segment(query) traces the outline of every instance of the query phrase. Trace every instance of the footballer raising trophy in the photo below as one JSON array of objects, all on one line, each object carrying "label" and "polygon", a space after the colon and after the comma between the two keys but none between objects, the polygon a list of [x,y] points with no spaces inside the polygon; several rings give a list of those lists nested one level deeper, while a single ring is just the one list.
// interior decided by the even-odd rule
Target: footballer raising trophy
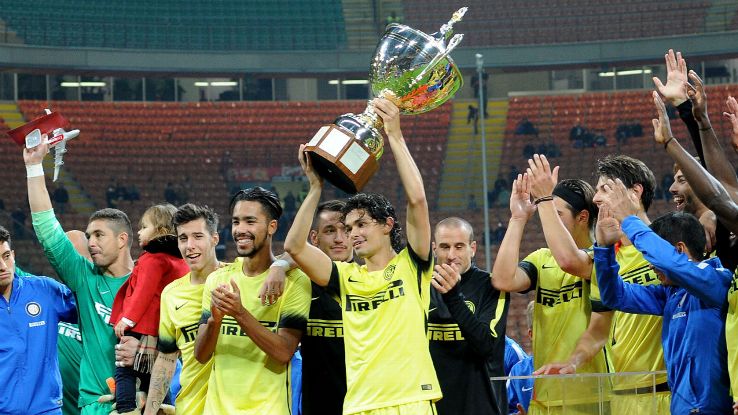
[{"label": "footballer raising trophy", "polygon": [[[439,31],[431,35],[401,24],[389,24],[378,44],[370,67],[369,82],[374,95],[388,99],[396,105],[402,114],[419,114],[432,110],[450,99],[463,83],[461,74],[449,54],[462,41],[463,35],[459,34],[453,35],[452,26],[461,19],[468,8],[464,7],[455,12],[449,22],[441,27]],[[379,167],[379,159],[383,152],[382,119],[375,113],[371,100],[365,111],[360,114],[349,113],[339,116],[332,124],[323,126],[305,147],[318,174],[343,191],[353,193],[360,191]]]}]

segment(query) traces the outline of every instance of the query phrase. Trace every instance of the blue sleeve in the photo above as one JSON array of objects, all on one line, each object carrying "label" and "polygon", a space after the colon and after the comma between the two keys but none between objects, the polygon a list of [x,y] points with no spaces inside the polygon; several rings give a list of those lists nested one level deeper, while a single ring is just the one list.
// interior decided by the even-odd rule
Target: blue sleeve
[{"label": "blue sleeve", "polygon": [[660,237],[635,216],[631,216],[622,221],[622,228],[628,239],[632,241],[637,250],[641,252],[646,260],[670,279],[707,304],[716,307],[721,307],[726,304],[727,294],[731,279],[731,275],[729,271],[722,268],[716,268],[705,262],[691,262],[686,254],[678,252],[674,246]]},{"label": "blue sleeve", "polygon": [[66,286],[54,280],[49,278],[48,283],[51,298],[54,300],[55,308],[60,321],[63,321],[69,323],[77,323],[77,311],[75,298],[73,292]]},{"label": "blue sleeve", "polygon": [[528,357],[528,356],[519,344],[509,337],[505,335],[504,371],[506,376],[509,375],[511,370],[514,365]]},{"label": "blue sleeve", "polygon": [[657,285],[642,286],[637,284],[624,283],[619,276],[619,266],[616,260],[614,247],[594,247],[595,254],[594,258],[597,280],[602,301],[607,307],[630,313],[639,314],[662,315],[666,300],[664,287]]},{"label": "blue sleeve", "polygon": [[517,403],[519,403],[519,399],[518,397],[516,388],[514,387],[513,380],[508,380],[506,385],[507,389],[508,407],[508,414],[517,414]]}]

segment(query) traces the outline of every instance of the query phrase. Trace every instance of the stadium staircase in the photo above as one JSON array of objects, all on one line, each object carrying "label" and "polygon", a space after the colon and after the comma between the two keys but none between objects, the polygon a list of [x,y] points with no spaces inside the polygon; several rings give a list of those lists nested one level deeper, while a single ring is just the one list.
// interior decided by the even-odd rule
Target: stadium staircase
[{"label": "stadium staircase", "polygon": [[489,100],[487,106],[488,118],[480,121],[478,134],[474,135],[472,123],[467,124],[468,105],[478,105],[476,100],[455,100],[453,104],[451,123],[441,182],[441,191],[439,197],[439,208],[443,210],[451,210],[466,209],[470,194],[475,195],[475,200],[478,206],[483,206],[482,175],[481,138],[481,122],[485,122],[488,180],[488,185],[490,189],[495,180],[501,161],[503,142],[507,117],[508,105],[507,100]]}]

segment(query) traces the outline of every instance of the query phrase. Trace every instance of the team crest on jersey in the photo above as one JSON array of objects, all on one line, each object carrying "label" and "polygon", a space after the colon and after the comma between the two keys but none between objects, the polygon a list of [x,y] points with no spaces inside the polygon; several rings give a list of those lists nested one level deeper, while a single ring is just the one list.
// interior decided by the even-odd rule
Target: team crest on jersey
[{"label": "team crest on jersey", "polygon": [[26,304],[25,308],[26,312],[29,316],[34,317],[38,316],[41,312],[42,311],[41,307],[38,303],[34,302],[30,302]]},{"label": "team crest on jersey", "polygon": [[472,314],[476,313],[475,312],[475,305],[473,302],[466,300],[465,303],[467,307],[468,307]]},{"label": "team crest on jersey", "polygon": [[387,267],[384,272],[384,279],[388,281],[392,279],[393,278],[396,267],[395,263]]}]

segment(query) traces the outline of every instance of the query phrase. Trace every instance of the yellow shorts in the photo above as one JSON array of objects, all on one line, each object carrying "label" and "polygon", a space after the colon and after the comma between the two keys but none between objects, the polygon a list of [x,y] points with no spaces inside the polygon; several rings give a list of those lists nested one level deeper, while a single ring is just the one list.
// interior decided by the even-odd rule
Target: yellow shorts
[{"label": "yellow shorts", "polygon": [[410,403],[364,411],[353,414],[354,415],[437,415],[435,404],[429,401],[419,401]]},{"label": "yellow shorts", "polygon": [[611,411],[612,415],[670,415],[670,400],[671,394],[668,392],[657,392],[654,394],[639,394],[623,395],[615,394],[611,395]]},{"label": "yellow shorts", "polygon": [[610,415],[610,402],[603,402],[601,407],[599,403],[585,404],[567,405],[566,407],[560,406],[546,406],[531,400],[528,415]]}]

